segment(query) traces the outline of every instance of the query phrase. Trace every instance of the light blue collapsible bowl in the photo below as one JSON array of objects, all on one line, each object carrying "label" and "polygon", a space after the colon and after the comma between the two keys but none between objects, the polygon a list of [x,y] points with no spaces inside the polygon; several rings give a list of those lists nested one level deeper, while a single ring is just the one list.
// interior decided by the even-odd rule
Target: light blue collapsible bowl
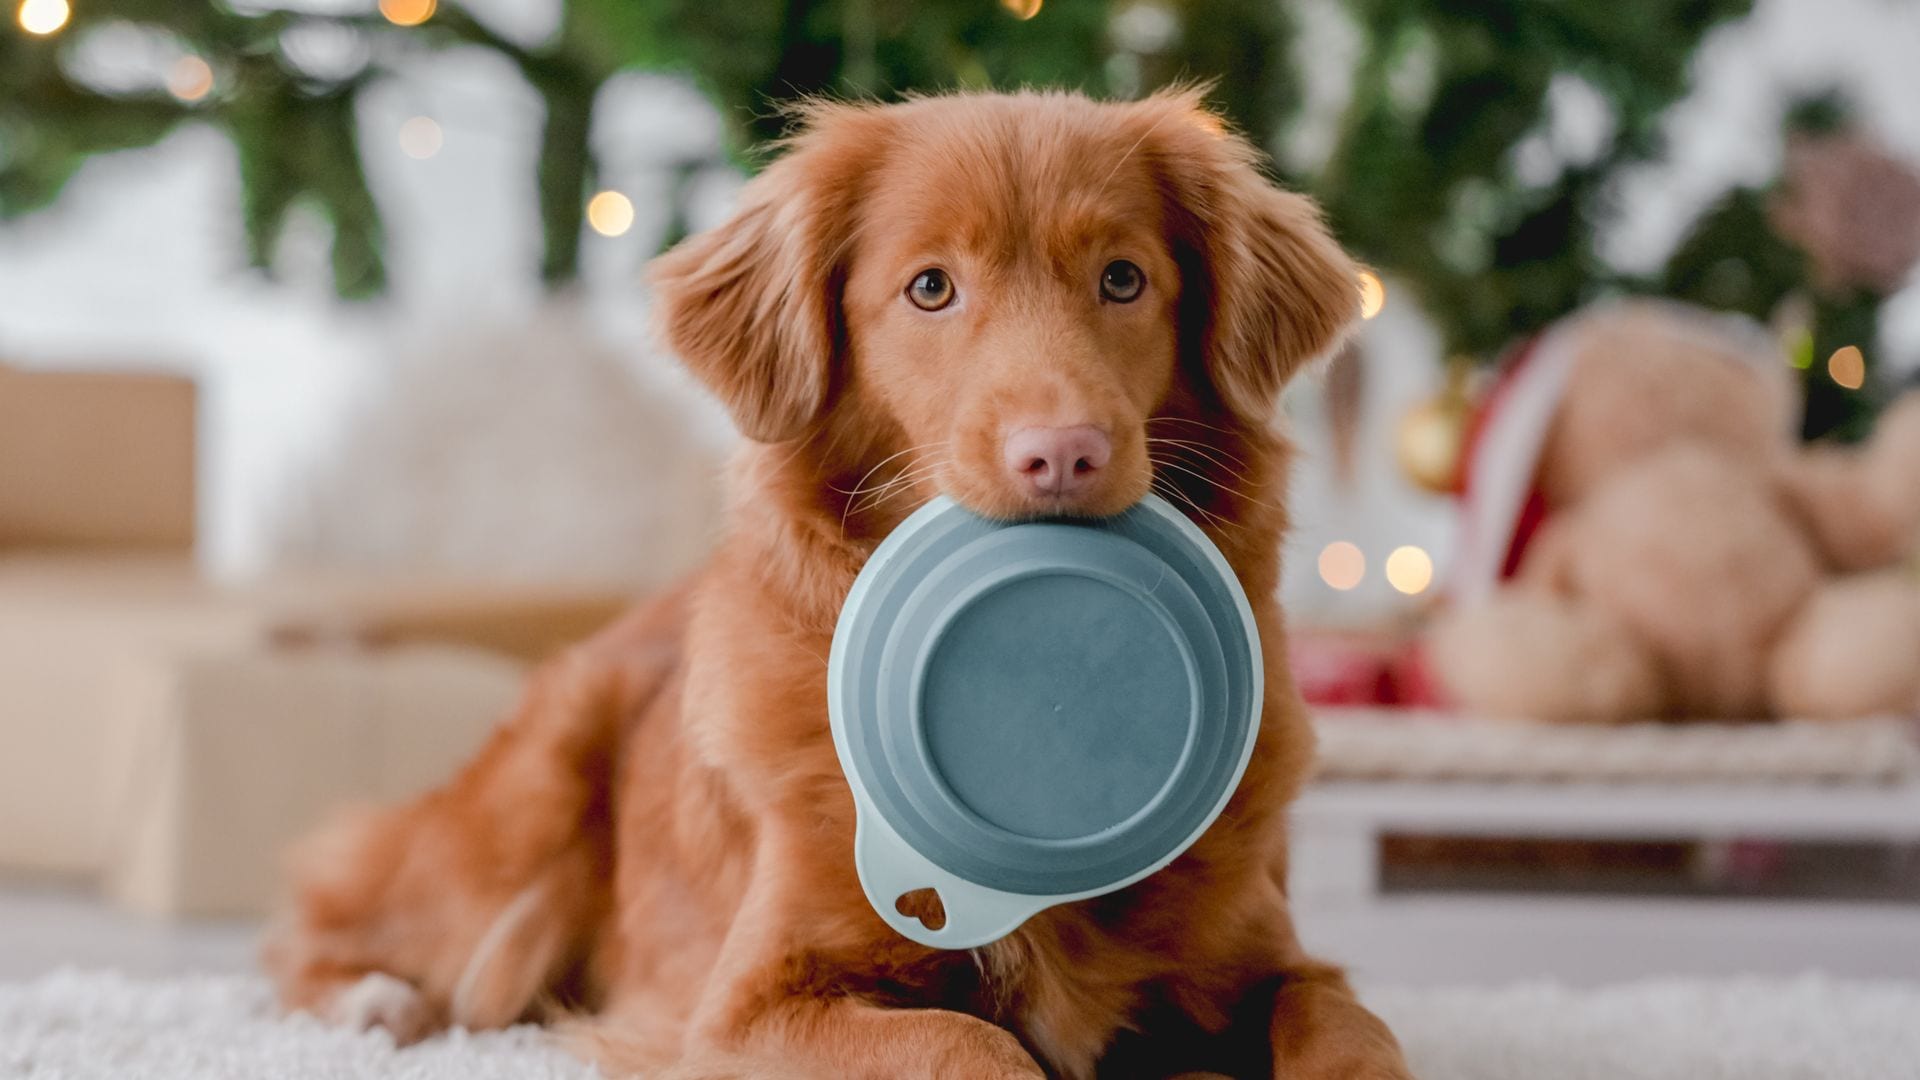
[{"label": "light blue collapsible bowl", "polygon": [[[1229,565],[1201,531],[1163,499],[1151,497],[1115,518],[995,523],[940,497],[912,515],[880,545],[857,578],[839,618],[829,663],[828,694],[834,743],[857,804],[855,866],[870,904],[891,927],[914,941],[940,948],[972,948],[1003,937],[1041,909],[1118,890],[1161,869],[1194,843],[1226,807],[1254,748],[1263,696],[1262,657],[1251,608]],[[946,917],[938,931],[895,909],[899,896],[925,887],[938,891]]]}]

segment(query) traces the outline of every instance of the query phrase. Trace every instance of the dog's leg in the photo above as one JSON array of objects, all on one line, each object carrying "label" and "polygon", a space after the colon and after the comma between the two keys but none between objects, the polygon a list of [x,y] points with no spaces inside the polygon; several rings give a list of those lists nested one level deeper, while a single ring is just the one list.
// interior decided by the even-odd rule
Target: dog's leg
[{"label": "dog's leg", "polygon": [[947,1080],[1042,1080],[1046,1075],[1012,1033],[975,1016],[937,1008],[892,1008],[840,994],[827,995],[785,985],[731,983],[722,993],[738,1003],[722,1020],[708,1015],[686,1032],[639,1034],[620,1015],[600,1016],[573,1027],[568,1041],[573,1051],[594,1061],[608,1077],[645,1077],[651,1080]]},{"label": "dog's leg", "polygon": [[1222,952],[1192,962],[1186,976],[1193,998],[1231,1009],[1231,1023],[1218,1042],[1228,1055],[1206,1062],[1215,1069],[1223,1059],[1237,1062],[1227,1071],[1237,1076],[1253,1075],[1267,1067],[1255,1057],[1269,1059],[1275,1080],[1413,1080],[1397,1041],[1385,1023],[1359,1002],[1341,969],[1308,956],[1297,939],[1279,881],[1284,878],[1284,851],[1273,865],[1273,878],[1264,886],[1263,913],[1250,920],[1236,939],[1221,940]]},{"label": "dog's leg", "polygon": [[495,731],[477,756],[451,783],[402,806],[347,814],[309,838],[295,854],[292,904],[270,930],[262,956],[286,1006],[354,1026],[385,1026],[401,1041],[415,1040],[449,1023],[473,1028],[500,1027],[521,1018],[587,951],[609,904],[612,767],[622,726],[666,680],[677,632],[679,600],[670,596],[575,649],[537,672],[518,710]]},{"label": "dog's leg", "polygon": [[870,980],[876,970],[907,970],[925,951],[902,942],[898,957],[873,953],[873,928],[857,921],[872,918],[852,881],[825,882],[807,873],[805,858],[782,857],[765,843],[756,854],[757,868],[684,1039],[682,1068],[688,1075],[833,1077],[837,1080],[928,1080],[1041,1080],[1046,1074],[1011,1032],[978,1017],[942,1008],[892,1008],[861,997],[837,977],[837,972],[860,973]]},{"label": "dog's leg", "polygon": [[294,854],[292,906],[271,931],[262,955],[286,1005],[356,1027],[385,1026],[401,1041],[417,1039],[448,1023],[478,1028],[511,1024],[581,950],[605,901],[605,827],[584,819],[604,801],[605,772],[598,752],[579,753],[552,729],[567,721],[601,722],[591,715],[608,705],[593,672],[546,672],[515,717],[496,731],[477,759],[450,784],[401,807],[349,812],[310,837]]},{"label": "dog's leg", "polygon": [[744,1078],[773,1075],[841,1080],[942,1080],[963,1077],[973,1080],[1043,1080],[1045,1073],[1011,1033],[977,1017],[945,1009],[893,1008],[845,997],[826,999],[800,997],[769,1007],[727,1040],[738,1049],[693,1047],[678,1068],[694,1073]]},{"label": "dog's leg", "polygon": [[1396,1040],[1383,1022],[1359,1002],[1339,969],[1305,960],[1283,975],[1275,995],[1270,1027],[1276,1080],[1413,1080]]}]

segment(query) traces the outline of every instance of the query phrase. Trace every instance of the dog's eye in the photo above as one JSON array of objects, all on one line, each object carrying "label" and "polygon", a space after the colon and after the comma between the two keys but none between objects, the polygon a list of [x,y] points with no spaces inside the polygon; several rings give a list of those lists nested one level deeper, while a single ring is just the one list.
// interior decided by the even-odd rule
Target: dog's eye
[{"label": "dog's eye", "polygon": [[908,297],[915,306],[927,311],[937,311],[949,305],[954,298],[955,289],[949,274],[938,268],[929,268],[919,273],[913,280],[907,290]]},{"label": "dog's eye", "polygon": [[1100,286],[1102,296],[1108,300],[1121,303],[1130,302],[1139,296],[1145,285],[1144,274],[1137,265],[1125,260],[1117,260],[1107,265],[1102,274]]}]

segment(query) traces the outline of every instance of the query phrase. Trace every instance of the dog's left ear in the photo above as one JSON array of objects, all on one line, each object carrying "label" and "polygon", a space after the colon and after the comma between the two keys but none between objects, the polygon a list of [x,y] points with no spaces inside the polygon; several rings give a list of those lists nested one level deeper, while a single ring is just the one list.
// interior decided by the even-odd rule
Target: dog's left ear
[{"label": "dog's left ear", "polygon": [[726,405],[744,435],[761,442],[776,443],[804,436],[825,410],[832,395],[837,354],[842,350],[841,294],[863,146],[862,129],[876,123],[872,109],[823,104],[810,109],[786,153],[745,187],[737,212],[724,224],[688,239],[655,260],[649,269],[658,320],[668,344],[689,368]]},{"label": "dog's left ear", "polygon": [[1158,96],[1142,103],[1152,127],[1143,147],[1162,182],[1183,282],[1182,324],[1199,329],[1195,341],[1207,378],[1224,404],[1245,421],[1264,424],[1271,418],[1284,383],[1309,360],[1330,350],[1358,314],[1360,299],[1356,266],[1330,235],[1316,206],[1308,198],[1276,188],[1256,169],[1257,151],[1202,108],[1197,94],[1186,92]]}]

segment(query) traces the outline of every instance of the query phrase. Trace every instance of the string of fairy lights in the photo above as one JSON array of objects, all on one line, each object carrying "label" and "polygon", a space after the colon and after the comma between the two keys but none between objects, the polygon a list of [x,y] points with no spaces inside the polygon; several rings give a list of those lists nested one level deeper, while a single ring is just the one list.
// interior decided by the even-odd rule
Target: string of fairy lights
[{"label": "string of fairy lights", "polygon": [[[1364,583],[1368,573],[1368,561],[1365,552],[1354,542],[1341,540],[1330,543],[1321,550],[1317,562],[1317,569],[1322,580],[1328,587],[1341,592],[1351,591]],[[1410,596],[1420,595],[1430,587],[1434,578],[1434,562],[1427,551],[1415,545],[1403,545],[1393,549],[1384,560],[1383,571],[1388,584],[1397,592]]]},{"label": "string of fairy lights", "polygon": [[[1363,584],[1368,576],[1369,567],[1366,553],[1358,544],[1348,540],[1337,540],[1324,546],[1318,556],[1316,567],[1321,581],[1336,592],[1350,592]],[[1402,545],[1393,548],[1385,558],[1382,568],[1387,583],[1396,591],[1407,596],[1417,596],[1427,591],[1433,583],[1435,572],[1433,559],[1425,549],[1415,545]],[[1363,320],[1372,320],[1380,314],[1386,303],[1386,290],[1383,280],[1372,270],[1359,271],[1360,313]]]},{"label": "string of fairy lights", "polygon": [[71,18],[71,8],[67,0],[22,0],[17,11],[17,22],[27,33],[37,36],[51,36],[65,27]]},{"label": "string of fairy lights", "polygon": [[1827,372],[1832,381],[1843,388],[1856,391],[1864,387],[1866,376],[1866,365],[1863,351],[1856,345],[1847,345],[1836,350],[1827,360]]},{"label": "string of fairy lights", "polygon": [[[204,58],[188,53],[173,61],[164,75],[165,91],[184,104],[206,99],[216,88],[216,72]],[[603,237],[618,237],[627,233],[637,219],[631,198],[621,192],[609,189],[595,192],[587,201],[586,218],[589,228]],[[16,23],[30,35],[51,38],[67,27],[73,16],[72,0],[20,0],[16,10]],[[413,115],[400,124],[396,133],[398,147],[406,157],[423,161],[435,157],[445,145],[446,133],[437,119],[427,115]],[[394,26],[406,28],[421,26],[435,16],[438,0],[377,0],[379,14]],[[1030,0],[1024,6],[1037,14],[1041,0]]]}]

